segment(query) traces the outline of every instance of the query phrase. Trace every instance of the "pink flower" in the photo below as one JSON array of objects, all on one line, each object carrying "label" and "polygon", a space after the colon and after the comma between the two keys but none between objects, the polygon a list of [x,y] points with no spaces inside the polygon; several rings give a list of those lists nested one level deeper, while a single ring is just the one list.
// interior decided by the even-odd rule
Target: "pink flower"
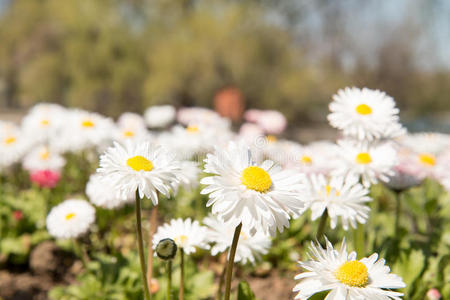
[{"label": "pink flower", "polygon": [[429,298],[427,299],[433,300],[437,300],[441,299],[441,295],[439,291],[437,289],[433,288],[429,290],[426,295]]},{"label": "pink flower", "polygon": [[13,211],[13,216],[16,221],[20,221],[23,217],[23,212],[19,210],[15,210],[17,211]]},{"label": "pink flower", "polygon": [[245,119],[250,122],[253,122],[260,126],[266,133],[271,134],[278,134],[282,133],[285,129],[287,125],[287,121],[283,114],[278,111],[272,110],[259,110],[251,109],[246,112],[244,116]]},{"label": "pink flower", "polygon": [[39,171],[34,171],[30,173],[30,180],[34,183],[41,187],[43,187],[52,188],[56,186],[59,181],[60,177],[61,177],[59,172],[54,171],[50,170],[37,170]]}]

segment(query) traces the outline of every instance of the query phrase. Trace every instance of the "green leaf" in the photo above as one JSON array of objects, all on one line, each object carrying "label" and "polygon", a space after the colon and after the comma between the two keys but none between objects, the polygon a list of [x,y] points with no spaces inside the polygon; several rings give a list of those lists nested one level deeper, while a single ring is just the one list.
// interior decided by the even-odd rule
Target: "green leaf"
[{"label": "green leaf", "polygon": [[254,294],[251,289],[249,285],[246,281],[242,281],[239,283],[238,290],[238,294],[237,299],[240,300],[254,300],[256,299]]}]

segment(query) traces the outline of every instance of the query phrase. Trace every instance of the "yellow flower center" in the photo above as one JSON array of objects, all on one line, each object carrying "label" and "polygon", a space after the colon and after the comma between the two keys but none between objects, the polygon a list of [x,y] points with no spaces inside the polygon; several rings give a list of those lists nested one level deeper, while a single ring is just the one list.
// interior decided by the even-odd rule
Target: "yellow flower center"
[{"label": "yellow flower center", "polygon": [[436,163],[435,159],[436,160],[434,155],[425,153],[419,155],[419,161],[423,164],[430,166],[434,166]]},{"label": "yellow flower center", "polygon": [[247,240],[248,238],[247,234],[242,231],[240,232],[240,236],[243,240]]},{"label": "yellow flower center", "polygon": [[196,133],[200,130],[199,129],[197,126],[193,126],[191,125],[187,127],[186,130],[188,133]]},{"label": "yellow flower center", "polygon": [[[330,185],[326,185],[325,188],[326,196],[330,196],[331,192],[333,189]],[[340,192],[338,190],[334,190],[335,197],[336,196],[340,196]]]},{"label": "yellow flower center", "polygon": [[186,235],[180,235],[180,236],[175,238],[175,242],[181,245],[185,244],[187,242],[188,238]]},{"label": "yellow flower center", "polygon": [[96,125],[90,120],[83,120],[81,124],[83,127],[90,128],[94,127]]},{"label": "yellow flower center", "polygon": [[40,158],[43,160],[48,160],[50,156],[50,153],[48,149],[43,150],[40,154]]},{"label": "yellow flower center", "polygon": [[124,131],[123,134],[126,138],[133,137],[135,135],[133,131]]},{"label": "yellow flower center", "polygon": [[273,135],[270,135],[266,136],[266,139],[268,143],[273,143],[277,141],[277,137]]},{"label": "yellow flower center", "polygon": [[50,121],[46,119],[42,119],[44,120],[41,120],[40,124],[43,126],[48,126],[50,123]]},{"label": "yellow flower center", "polygon": [[133,157],[128,159],[126,163],[130,167],[134,170],[137,171],[152,171],[154,167],[152,162],[144,157],[142,156],[135,156]]},{"label": "yellow flower center", "polygon": [[359,153],[356,157],[356,162],[359,164],[368,164],[372,162],[372,160],[370,154],[366,152],[361,152],[363,153]]},{"label": "yellow flower center", "polygon": [[4,143],[7,145],[9,145],[15,142],[16,142],[16,138],[12,136],[10,136],[4,139]]},{"label": "yellow flower center", "polygon": [[259,167],[255,166],[251,166],[244,169],[242,173],[241,180],[242,184],[248,188],[260,192],[267,192],[271,186],[272,182],[271,178],[267,171]]},{"label": "yellow flower center", "polygon": [[371,107],[365,104],[361,104],[357,106],[356,109],[355,109],[358,114],[363,115],[367,115],[372,113],[372,111]]},{"label": "yellow flower center", "polygon": [[343,264],[335,271],[334,275],[340,282],[352,287],[362,287],[366,286],[369,280],[369,276],[367,267],[363,263],[359,261],[350,261]]},{"label": "yellow flower center", "polygon": [[69,220],[75,217],[75,213],[70,213],[66,215],[65,218],[67,220]]},{"label": "yellow flower center", "polygon": [[300,160],[301,163],[306,164],[312,164],[312,158],[309,156],[303,155]]}]

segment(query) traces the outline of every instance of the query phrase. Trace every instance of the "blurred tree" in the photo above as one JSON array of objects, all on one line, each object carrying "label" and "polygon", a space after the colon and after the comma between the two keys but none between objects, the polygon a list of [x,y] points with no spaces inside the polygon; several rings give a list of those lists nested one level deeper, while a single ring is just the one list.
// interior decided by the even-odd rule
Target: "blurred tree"
[{"label": "blurred tree", "polygon": [[123,110],[141,110],[146,106],[156,103],[169,102],[180,105],[202,105],[211,106],[214,93],[225,86],[235,86],[241,90],[249,105],[255,107],[296,107],[287,110],[292,117],[302,111],[301,99],[316,99],[321,89],[316,73],[302,62],[302,54],[294,44],[287,28],[274,24],[266,17],[264,7],[256,2],[243,3],[211,0],[104,1],[48,0],[34,1],[18,0],[12,2],[0,21],[0,76],[6,83],[2,101],[8,105],[27,106],[38,101],[47,100],[97,110],[114,115]]},{"label": "blurred tree", "polygon": [[[338,88],[352,85],[383,89],[398,100],[402,108],[418,107],[420,112],[448,108],[448,97],[450,72],[446,69],[424,69],[417,61],[418,36],[426,35],[418,18],[405,17],[396,27],[386,29],[372,20],[372,27],[371,35],[358,34],[368,25],[367,18],[374,15],[374,8],[379,6],[378,1],[372,0],[362,3],[356,0],[338,1],[255,0],[237,1],[215,0],[71,0],[4,1],[0,13],[0,105],[23,107],[44,100],[100,111],[107,114],[116,115],[125,110],[141,111],[148,105],[159,103],[212,106],[215,93],[225,87],[232,86],[240,90],[249,107],[280,109],[292,121],[325,120],[324,108]],[[413,11],[445,11],[443,2],[430,2],[414,0]]]}]

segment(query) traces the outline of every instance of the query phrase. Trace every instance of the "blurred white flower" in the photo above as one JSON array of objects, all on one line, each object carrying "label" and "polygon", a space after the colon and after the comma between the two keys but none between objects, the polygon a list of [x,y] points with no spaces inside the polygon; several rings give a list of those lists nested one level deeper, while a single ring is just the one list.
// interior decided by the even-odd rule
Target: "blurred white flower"
[{"label": "blurred white flower", "polygon": [[[271,245],[271,237],[258,231],[252,236],[247,228],[242,228],[235,256],[235,262],[241,262],[243,265],[249,262],[253,264],[263,255],[267,253]],[[209,242],[214,243],[211,249],[211,254],[214,256],[227,250],[231,245],[234,234],[234,230],[235,228],[228,226],[217,218],[213,216],[204,218],[203,223],[208,226],[208,235],[207,237]]]},{"label": "blurred white flower", "polygon": [[264,137],[265,134],[263,129],[261,127],[256,124],[250,123],[245,123],[241,125],[239,132],[239,138],[243,139],[245,141],[249,144],[253,143],[259,138]]},{"label": "blurred white flower", "polygon": [[57,139],[61,132],[60,132],[67,122],[66,109],[58,104],[48,103],[42,103],[34,105],[23,119],[21,124],[24,134],[35,143],[49,143],[52,139]]},{"label": "blurred white flower", "polygon": [[99,174],[92,174],[89,179],[86,186],[86,193],[89,198],[90,202],[97,206],[107,209],[114,209],[119,208],[129,203],[133,203],[135,200],[135,195],[132,197],[123,197],[113,184],[114,180],[110,180],[104,177]]},{"label": "blurred white flower", "polygon": [[316,293],[326,291],[330,291],[326,298],[328,300],[354,300],[369,299],[390,300],[388,299],[401,300],[402,293],[391,291],[391,289],[398,289],[406,286],[401,277],[390,273],[390,268],[386,266],[384,259],[378,259],[378,254],[376,253],[356,261],[357,256],[356,252],[347,253],[345,241],[343,241],[340,250],[335,250],[329,241],[326,239],[326,249],[324,249],[318,244],[311,243],[310,251],[311,255],[311,260],[304,262],[299,262],[301,268],[305,269],[306,271],[297,275],[295,279],[301,281],[294,287],[293,291],[298,293],[294,299],[306,300]]},{"label": "blurred white flower", "polygon": [[184,189],[189,190],[193,189],[197,187],[199,183],[199,175],[201,171],[198,166],[198,163],[193,161],[188,161],[182,160],[184,161],[180,161],[180,168],[182,170],[178,173],[182,175],[178,177],[179,181],[172,182],[173,193],[176,195],[181,185]]},{"label": "blurred white flower", "polygon": [[311,198],[310,207],[312,213],[311,217],[313,221],[322,216],[325,210],[330,218],[330,223],[332,230],[336,227],[338,219],[340,217],[344,230],[349,230],[349,225],[355,229],[358,223],[365,224],[370,210],[366,203],[372,200],[368,195],[370,191],[361,185],[356,178],[333,177],[328,179],[323,175],[310,175]]},{"label": "blurred white flower", "polygon": [[69,199],[52,208],[47,218],[46,222],[48,231],[53,237],[65,239],[70,238],[76,238],[86,233],[95,220],[95,209],[87,201],[78,199]]},{"label": "blurred white flower", "polygon": [[118,127],[123,128],[133,128],[137,130],[145,130],[146,128],[145,122],[144,118],[140,115],[135,113],[127,112],[123,112],[119,117],[117,121],[117,123]]},{"label": "blurred white flower", "polygon": [[101,176],[110,181],[112,185],[120,192],[120,196],[124,198],[133,198],[137,190],[141,199],[145,196],[151,199],[154,205],[158,205],[158,191],[169,198],[172,182],[178,182],[181,175],[180,170],[181,166],[179,162],[175,160],[173,156],[159,146],[154,145],[149,142],[143,142],[137,143],[129,142],[124,145],[114,143],[113,147],[108,148],[100,158],[100,167],[96,170]]},{"label": "blurred white flower", "polygon": [[394,175],[389,176],[388,180],[384,182],[387,186],[393,189],[397,190],[401,190],[409,188],[413,186],[419,185],[428,173],[429,165],[432,161],[429,161],[429,163],[424,163],[427,159],[415,154],[408,149],[400,145],[396,145],[397,156],[398,158],[398,163],[393,169]]},{"label": "blurred white flower", "polygon": [[147,108],[144,114],[145,121],[150,128],[163,128],[168,126],[175,121],[176,114],[176,110],[173,106],[169,105],[163,105],[161,106],[154,106]]},{"label": "blurred white flower", "polygon": [[450,146],[450,135],[440,133],[426,132],[421,133],[417,133],[405,135],[398,139],[399,143],[409,149],[415,152],[415,153],[428,155],[435,156],[439,154]]},{"label": "blurred white flower", "polygon": [[217,129],[226,130],[230,128],[231,124],[230,120],[226,118],[221,117],[219,114],[212,110],[206,108],[200,107],[185,107],[178,110],[177,116],[177,121],[182,124],[188,126],[194,124],[213,127]]},{"label": "blurred white flower", "polygon": [[307,174],[321,174],[328,175],[336,166],[336,160],[337,147],[335,143],[324,141],[316,142],[303,146],[297,144],[297,147],[291,147],[286,154],[287,160],[285,164],[286,168],[291,168]]},{"label": "blurred white flower", "polygon": [[202,179],[201,183],[207,185],[200,193],[205,194],[210,194],[207,206],[212,206],[212,213],[229,226],[235,227],[242,223],[252,234],[258,231],[275,235],[277,229],[281,232],[284,227],[289,227],[289,220],[292,215],[298,215],[305,206],[303,196],[306,189],[303,175],[293,171],[285,171],[271,161],[265,161],[260,165],[255,165],[247,145],[230,142],[227,148],[222,149],[216,148],[215,154],[208,154],[205,160],[205,172],[213,175]]},{"label": "blurred white flower", "polygon": [[230,132],[221,128],[216,128],[212,126],[207,126],[203,124],[192,124],[186,127],[183,127],[179,125],[173,127],[171,131],[161,134],[158,138],[159,143],[172,151],[174,151],[179,159],[191,159],[197,155],[202,155],[213,150],[215,145],[221,144],[225,140],[229,140]]},{"label": "blurred white flower", "polygon": [[375,139],[386,138],[392,138],[405,132],[399,127],[398,118],[399,111],[395,106],[394,99],[383,92],[378,90],[371,90],[367,88],[360,89],[355,87],[351,88],[346,88],[338,91],[333,97],[333,101],[329,106],[331,113],[327,116],[331,126],[343,131],[343,135],[361,140],[366,140],[371,141]]},{"label": "blurred white flower", "polygon": [[49,148],[48,146],[42,145],[43,146],[33,147],[34,149],[29,152],[23,159],[22,164],[24,169],[31,171],[44,170],[59,171],[63,168],[66,162],[64,158],[58,153]]},{"label": "blurred white flower", "polygon": [[59,153],[70,152],[79,152],[86,149],[102,147],[112,139],[112,135],[114,128],[114,124],[110,118],[107,118],[99,114],[77,109],[72,109],[67,114],[67,119],[65,124],[58,139],[54,139],[51,144],[52,148],[56,149]]},{"label": "blurred white flower", "polygon": [[173,219],[168,223],[162,224],[164,225],[158,227],[157,231],[153,237],[153,248],[156,248],[157,244],[163,239],[169,238],[173,240],[177,244],[178,248],[182,248],[187,255],[191,254],[196,252],[196,248],[209,249],[207,238],[207,228],[200,225],[198,221],[193,221],[189,218],[185,220],[179,218],[177,219]]},{"label": "blurred white flower", "polygon": [[340,140],[338,143],[338,158],[336,168],[331,174],[335,176],[340,176],[344,177],[348,176],[352,176],[356,177],[362,181],[363,185],[367,187],[378,182],[379,179],[385,182],[389,180],[389,176],[395,175],[393,169],[397,163],[397,158],[396,151],[390,143],[386,142],[378,144],[371,144],[363,142],[355,142],[351,140]]},{"label": "blurred white flower", "polygon": [[146,140],[150,140],[152,137],[148,131],[145,125],[144,119],[139,115],[134,113],[126,112],[121,115],[118,120],[112,136],[113,140],[118,141],[123,143],[129,140],[139,141]]},{"label": "blurred white flower", "polygon": [[17,126],[12,123],[0,121],[0,171],[2,168],[6,168],[18,162],[28,150],[30,145],[30,141]]}]

